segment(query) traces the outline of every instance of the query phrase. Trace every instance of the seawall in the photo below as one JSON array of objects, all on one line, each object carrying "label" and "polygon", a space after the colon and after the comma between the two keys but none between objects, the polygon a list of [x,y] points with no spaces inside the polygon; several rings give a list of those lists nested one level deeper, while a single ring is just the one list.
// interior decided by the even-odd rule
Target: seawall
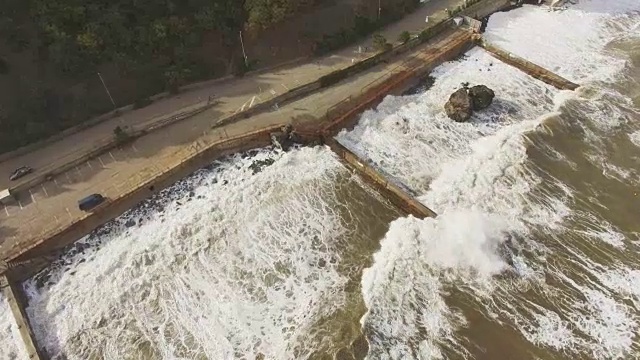
[{"label": "seawall", "polygon": [[8,303],[23,342],[23,345],[30,360],[44,360],[45,358],[38,348],[36,344],[34,335],[24,308],[25,301],[23,292],[21,288],[15,280],[6,276],[2,276],[0,279],[0,287]]},{"label": "seawall", "polygon": [[43,238],[26,249],[19,255],[9,260],[9,273],[17,280],[24,280],[32,276],[46,266],[61,250],[107,222],[114,219],[159,191],[173,184],[186,176],[220,158],[231,154],[256,148],[268,146],[271,142],[270,133],[279,130],[279,127],[270,127],[255,132],[249,133],[217,143],[209,147],[201,149],[190,158],[169,170],[149,179],[140,186],[114,199],[109,199],[107,204],[88,214],[63,230],[49,237]]}]

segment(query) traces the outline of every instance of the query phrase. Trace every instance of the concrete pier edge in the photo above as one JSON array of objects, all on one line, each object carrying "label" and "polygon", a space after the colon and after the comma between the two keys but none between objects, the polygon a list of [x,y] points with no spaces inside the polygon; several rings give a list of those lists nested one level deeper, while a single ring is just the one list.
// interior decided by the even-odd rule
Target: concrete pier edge
[{"label": "concrete pier edge", "polygon": [[17,283],[7,275],[3,275],[0,279],[0,287],[2,288],[2,292],[8,303],[23,342],[28,358],[32,360],[42,360],[47,359],[43,354],[38,347],[27,315],[25,311],[24,304],[26,304],[25,297],[21,288]]}]

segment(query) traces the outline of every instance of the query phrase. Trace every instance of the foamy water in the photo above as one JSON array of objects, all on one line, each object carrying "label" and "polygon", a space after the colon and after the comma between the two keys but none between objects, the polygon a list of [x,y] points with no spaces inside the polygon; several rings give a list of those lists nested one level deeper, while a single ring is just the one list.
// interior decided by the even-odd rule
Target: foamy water
[{"label": "foamy water", "polygon": [[[367,112],[353,132],[339,134],[338,140],[420,195],[419,199],[441,215],[435,220],[402,219],[393,223],[372,266],[363,273],[362,288],[368,311],[361,321],[370,338],[370,359],[474,358],[474,347],[501,347],[499,338],[489,344],[466,334],[474,334],[474,327],[465,315],[478,310],[494,322],[515,331],[542,351],[542,358],[564,354],[599,359],[638,358],[640,347],[636,335],[640,328],[635,279],[640,263],[628,258],[629,236],[595,213],[575,209],[585,204],[584,192],[561,181],[529,159],[529,147],[538,146],[540,136],[553,137],[553,130],[546,123],[562,124],[566,118],[583,119],[579,127],[587,140],[598,139],[582,149],[606,178],[629,183],[635,176],[635,171],[608,161],[602,133],[613,133],[630,122],[630,99],[606,87],[606,82],[618,79],[626,64],[625,57],[609,52],[605,45],[627,35],[640,24],[640,16],[622,13],[640,9],[638,1],[583,1],[561,13],[530,6],[491,17],[486,36],[492,42],[587,86],[576,93],[560,92],[498,63],[481,50],[472,50],[464,60],[443,65],[434,71],[436,82],[426,93],[412,97],[389,97],[374,111]],[[497,104],[461,125],[447,119],[442,107],[450,93],[463,82],[487,85],[495,90]],[[579,165],[549,145],[539,146],[551,161],[565,162],[570,172],[580,171]],[[504,245],[513,266],[505,273]],[[627,259],[617,265],[602,258]]]},{"label": "foamy water", "polygon": [[15,322],[5,297],[0,294],[0,360],[6,360],[27,359],[28,357],[24,348],[21,346],[22,342]]},{"label": "foamy water", "polygon": [[[350,254],[358,244],[350,232],[368,233],[344,211],[355,211],[339,199],[338,194],[349,175],[331,152],[323,148],[306,148],[285,153],[264,150],[245,158],[239,156],[216,165],[216,170],[203,170],[164,193],[173,200],[159,202],[162,210],[143,215],[134,212],[121,217],[105,235],[83,241],[94,246],[63,261],[68,269],[56,271],[43,289],[36,289],[34,280],[26,285],[31,298],[28,310],[37,338],[50,354],[71,359],[122,359],[128,357],[162,359],[217,359],[265,357],[271,359],[305,358],[315,351],[329,348],[342,340],[322,335],[337,311],[354,304],[347,296],[344,288],[351,277],[363,266],[360,258]],[[263,169],[254,175],[256,163],[262,163]]]},{"label": "foamy water", "polygon": [[[39,343],[56,359],[103,359],[304,359],[334,353],[356,339],[360,326],[369,343],[368,359],[552,358],[640,359],[640,263],[637,259],[640,230],[630,231],[626,223],[601,215],[616,210],[607,192],[633,189],[639,175],[624,156],[613,156],[610,138],[617,136],[640,147],[632,102],[609,84],[622,78],[626,59],[606,44],[631,36],[638,28],[640,17],[627,12],[640,9],[638,0],[584,0],[559,13],[532,6],[492,16],[485,36],[494,43],[584,85],[576,92],[559,91],[495,60],[482,49],[471,50],[463,60],[443,64],[434,71],[435,85],[421,95],[387,98],[377,109],[366,112],[353,132],[339,134],[338,140],[375,165],[441,215],[435,219],[399,218],[386,228],[392,213],[360,186],[326,148],[302,149],[286,153],[264,150],[222,161],[165,191],[162,196],[100,230],[51,268],[50,274],[25,284],[31,298],[28,310]],[[497,92],[493,105],[464,124],[451,122],[442,111],[445,100],[462,83],[485,84]],[[3,327],[3,341],[12,349],[8,334],[15,330]]]}]

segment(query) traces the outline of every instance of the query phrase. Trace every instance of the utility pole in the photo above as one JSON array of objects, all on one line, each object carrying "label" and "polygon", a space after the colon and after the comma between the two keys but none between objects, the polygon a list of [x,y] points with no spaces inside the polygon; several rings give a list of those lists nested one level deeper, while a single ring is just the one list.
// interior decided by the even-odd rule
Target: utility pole
[{"label": "utility pole", "polygon": [[244,46],[242,34],[242,32],[240,29],[240,39],[243,53],[245,64],[245,65],[248,69],[248,61]]},{"label": "utility pole", "polygon": [[380,21],[381,17],[381,0],[378,0],[379,3],[378,6],[379,4],[378,9],[378,18]]},{"label": "utility pole", "polygon": [[116,105],[105,83],[100,73],[98,71],[97,74],[99,77],[105,90],[111,101],[114,108],[115,109],[116,109]]}]

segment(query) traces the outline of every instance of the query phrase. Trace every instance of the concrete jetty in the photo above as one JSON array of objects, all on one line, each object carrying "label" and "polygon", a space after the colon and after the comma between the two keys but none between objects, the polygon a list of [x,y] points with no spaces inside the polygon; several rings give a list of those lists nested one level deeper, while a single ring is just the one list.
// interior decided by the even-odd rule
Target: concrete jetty
[{"label": "concrete jetty", "polygon": [[21,289],[14,280],[5,275],[0,277],[0,287],[2,288],[2,292],[8,303],[14,318],[26,351],[30,360],[44,360],[45,358],[38,348],[27,316],[24,307],[24,295]]},{"label": "concrete jetty", "polygon": [[419,218],[436,217],[437,214],[410,195],[400,187],[392,182],[384,175],[377,170],[372,166],[345,147],[337,141],[332,138],[325,138],[324,143],[335,153],[339,156],[342,161],[347,167],[355,172],[364,180],[375,188],[380,194],[394,205],[404,212]]},{"label": "concrete jetty", "polygon": [[505,63],[515,67],[533,77],[557,88],[561,90],[574,90],[580,86],[546,69],[523,58],[519,57],[488,42],[483,37],[477,37],[477,43],[484,49],[498,59]]}]

